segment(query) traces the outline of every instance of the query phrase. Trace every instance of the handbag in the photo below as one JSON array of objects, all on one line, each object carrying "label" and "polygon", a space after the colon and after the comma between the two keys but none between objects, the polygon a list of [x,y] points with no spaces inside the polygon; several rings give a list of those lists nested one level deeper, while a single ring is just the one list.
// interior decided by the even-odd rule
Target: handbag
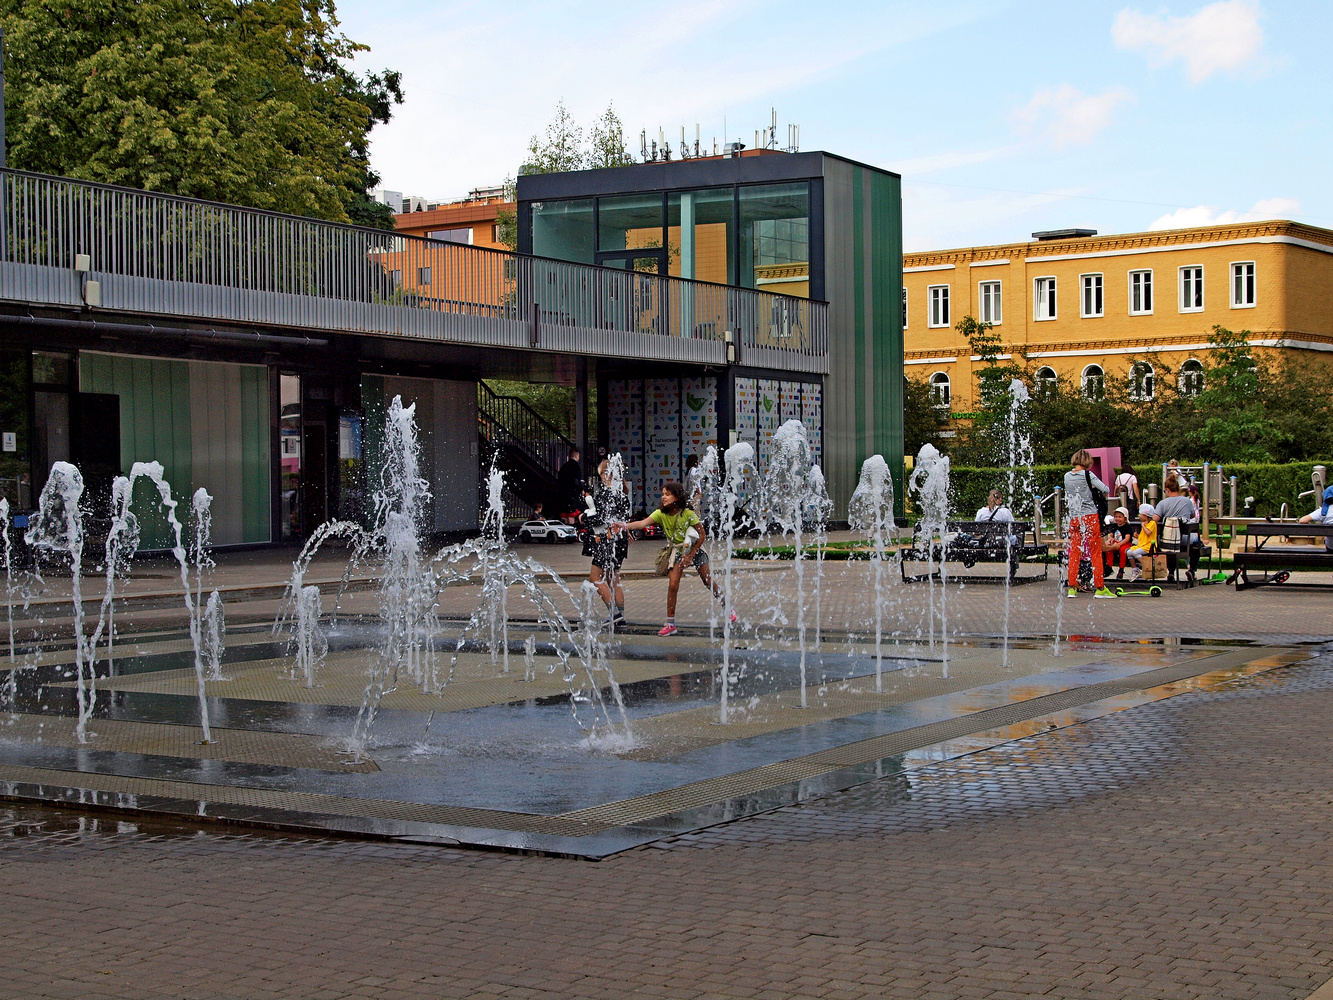
[{"label": "handbag", "polygon": [[1164,552],[1177,553],[1185,551],[1186,545],[1182,535],[1180,518],[1174,517],[1167,517],[1163,519],[1158,538],[1158,548]]},{"label": "handbag", "polygon": [[1093,487],[1090,472],[1085,470],[1085,477],[1099,520],[1103,519],[1107,516],[1109,507],[1107,496]]},{"label": "handbag", "polygon": [[674,546],[666,545],[659,550],[655,558],[655,570],[657,576],[667,576],[674,562],[673,555]]}]

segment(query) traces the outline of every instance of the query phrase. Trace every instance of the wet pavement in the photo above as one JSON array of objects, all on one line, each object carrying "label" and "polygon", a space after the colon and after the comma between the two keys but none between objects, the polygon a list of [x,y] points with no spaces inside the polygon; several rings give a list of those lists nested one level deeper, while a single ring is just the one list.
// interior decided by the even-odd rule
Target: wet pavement
[{"label": "wet pavement", "polygon": [[0,822],[7,985],[14,995],[41,997],[468,997],[579,998],[606,997],[1257,997],[1302,1000],[1333,975],[1333,729],[1333,656],[1325,655],[914,769],[801,804],[620,854],[600,863],[350,839],[291,836],[27,806],[9,806]]}]

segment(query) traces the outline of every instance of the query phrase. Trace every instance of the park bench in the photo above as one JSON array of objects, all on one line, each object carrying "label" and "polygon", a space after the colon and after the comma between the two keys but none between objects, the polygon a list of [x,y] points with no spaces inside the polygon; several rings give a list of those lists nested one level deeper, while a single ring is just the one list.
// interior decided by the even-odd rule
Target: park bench
[{"label": "park bench", "polygon": [[[1333,572],[1333,552],[1326,547],[1325,541],[1333,536],[1333,525],[1288,523],[1252,522],[1246,526],[1245,549],[1232,552],[1234,572],[1227,582],[1235,584],[1237,591],[1270,583],[1284,583],[1292,569],[1325,569]],[[1282,538],[1317,538],[1317,544],[1283,544]],[[1263,579],[1251,581],[1247,573],[1251,568],[1263,570]],[[1291,584],[1291,586],[1325,587],[1333,584]],[[1270,578],[1270,570],[1278,571]]]},{"label": "park bench", "polygon": [[[1002,582],[1006,579],[1015,584],[1047,579],[1048,570],[1044,557],[1049,554],[1049,546],[1038,541],[1033,522],[951,521],[946,523],[946,541],[933,540],[931,556],[937,562],[957,562],[969,569],[978,563],[1008,563],[1008,575],[967,576],[968,582]],[[910,547],[901,548],[903,581],[916,582],[936,574],[909,574],[906,563],[925,561],[927,556],[924,540],[918,533]],[[1042,557],[1042,572],[1040,576],[1020,577],[1016,574],[1021,560]],[[1011,546],[1009,539],[1011,535],[1015,539]]]}]

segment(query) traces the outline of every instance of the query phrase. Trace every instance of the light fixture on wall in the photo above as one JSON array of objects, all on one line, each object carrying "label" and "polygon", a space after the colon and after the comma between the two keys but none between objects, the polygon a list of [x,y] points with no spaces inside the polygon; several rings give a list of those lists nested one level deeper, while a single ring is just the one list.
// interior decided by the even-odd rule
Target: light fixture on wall
[{"label": "light fixture on wall", "polygon": [[726,362],[733,365],[736,361],[736,345],[734,341],[733,334],[731,330],[724,331],[724,341],[726,345]]}]

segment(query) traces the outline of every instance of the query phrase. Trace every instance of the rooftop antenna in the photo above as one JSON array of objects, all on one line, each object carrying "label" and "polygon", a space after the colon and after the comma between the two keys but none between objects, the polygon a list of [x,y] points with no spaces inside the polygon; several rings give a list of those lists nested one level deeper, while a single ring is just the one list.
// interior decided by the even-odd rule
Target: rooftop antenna
[{"label": "rooftop antenna", "polygon": [[696,131],[694,143],[694,156],[697,158],[700,154],[700,124],[696,121]]},{"label": "rooftop antenna", "polygon": [[771,124],[769,132],[769,142],[767,146],[772,148],[776,148],[776,134],[777,116],[775,106],[771,108],[772,115]]},{"label": "rooftop antenna", "polygon": [[686,159],[690,158],[690,148],[687,142],[686,137],[685,127],[682,123],[680,130],[680,155],[682,159]]},{"label": "rooftop antenna", "polygon": [[646,129],[641,130],[641,159],[645,162],[649,162],[649,156],[647,134]]}]

